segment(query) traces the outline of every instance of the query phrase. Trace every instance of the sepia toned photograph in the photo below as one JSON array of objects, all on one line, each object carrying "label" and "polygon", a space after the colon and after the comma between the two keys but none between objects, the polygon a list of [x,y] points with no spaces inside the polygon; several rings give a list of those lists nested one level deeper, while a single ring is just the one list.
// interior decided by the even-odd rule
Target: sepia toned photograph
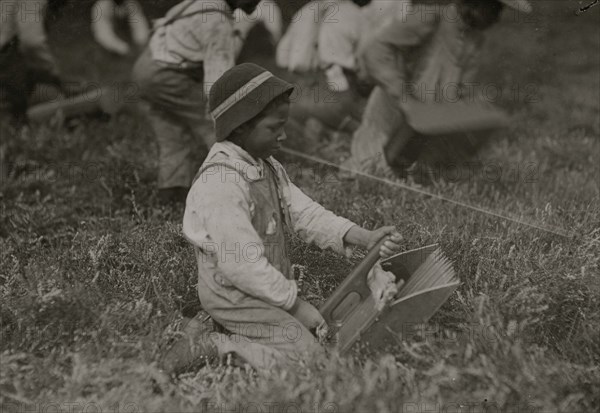
[{"label": "sepia toned photograph", "polygon": [[600,411],[600,5],[597,0],[0,0],[0,413],[592,413]]}]

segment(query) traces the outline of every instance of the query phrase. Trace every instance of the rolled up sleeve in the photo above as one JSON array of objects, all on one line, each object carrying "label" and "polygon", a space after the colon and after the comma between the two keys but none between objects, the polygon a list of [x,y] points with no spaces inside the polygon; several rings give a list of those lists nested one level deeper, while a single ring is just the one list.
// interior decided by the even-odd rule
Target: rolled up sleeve
[{"label": "rolled up sleeve", "polygon": [[193,186],[188,196],[183,225],[183,232],[187,239],[206,254],[213,255],[220,275],[233,286],[246,293],[277,307],[289,310],[295,302],[297,295],[297,286],[294,281],[286,279],[283,274],[270,264],[265,256],[265,247],[259,235],[254,228],[251,221],[248,192],[245,181],[233,182],[235,178],[222,181],[222,175],[207,176],[203,182],[203,176]]}]

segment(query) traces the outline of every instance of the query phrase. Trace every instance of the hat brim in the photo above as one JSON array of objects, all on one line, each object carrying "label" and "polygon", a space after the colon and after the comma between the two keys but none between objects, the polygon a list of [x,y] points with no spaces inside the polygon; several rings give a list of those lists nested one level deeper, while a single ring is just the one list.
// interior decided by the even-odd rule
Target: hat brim
[{"label": "hat brim", "polygon": [[522,12],[528,13],[532,12],[533,9],[531,3],[527,0],[498,0],[502,3],[509,7]]},{"label": "hat brim", "polygon": [[242,93],[237,102],[233,105],[224,113],[215,120],[215,131],[217,141],[223,141],[237,128],[250,120],[259,114],[272,101],[283,94],[292,95],[295,86],[275,76],[273,76],[256,88],[246,94]]}]

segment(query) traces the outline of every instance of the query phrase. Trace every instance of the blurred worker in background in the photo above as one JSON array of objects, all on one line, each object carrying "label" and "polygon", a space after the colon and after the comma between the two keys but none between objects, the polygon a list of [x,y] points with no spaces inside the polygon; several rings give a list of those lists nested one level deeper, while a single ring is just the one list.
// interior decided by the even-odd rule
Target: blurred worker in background
[{"label": "blurred worker in background", "polygon": [[344,165],[348,168],[368,172],[375,170],[393,175],[392,166],[401,174],[416,161],[420,151],[420,139],[408,124],[407,114],[413,102],[418,101],[426,104],[452,102],[461,97],[461,87],[472,80],[476,71],[477,53],[482,46],[484,32],[499,21],[502,10],[507,6],[523,12],[531,12],[531,6],[527,0],[457,0],[450,3],[419,4],[409,7],[379,27],[373,27],[361,40],[357,57],[358,69],[362,77],[376,86],[371,94],[359,128],[354,134],[351,149],[351,156]]},{"label": "blurred worker in background", "polygon": [[0,121],[3,125],[1,133],[6,133],[5,127],[9,124],[17,125],[26,121],[26,114],[28,106],[28,100],[36,84],[48,84],[54,86],[60,91],[64,90],[59,68],[48,45],[45,26],[46,0],[0,0]]},{"label": "blurred worker in background", "polygon": [[396,13],[400,13],[411,4],[411,0],[354,0],[352,1],[341,1],[334,14],[329,18],[325,19],[320,27],[318,41],[318,53],[320,67],[325,71],[328,82],[334,85],[336,90],[340,92],[349,90],[350,86],[349,78],[353,78],[356,71],[356,54],[360,39],[379,26],[384,24],[386,19],[392,18]]},{"label": "blurred worker in background", "polygon": [[367,29],[363,24],[365,20],[362,7],[369,4],[371,0],[337,0],[333,1],[317,0],[307,4],[292,17],[292,23],[278,46],[276,58],[278,65],[292,72],[310,75],[299,80],[301,86],[291,108],[291,117],[308,126],[303,133],[309,137],[312,133],[310,125],[316,125],[320,128],[325,125],[335,130],[342,128],[349,118],[360,118],[360,102],[366,99],[360,95],[369,93],[364,91],[354,75],[356,49],[363,30]]},{"label": "blurred worker in background", "polygon": [[116,26],[120,21],[125,21],[129,29],[133,44],[138,47],[142,47],[147,43],[150,33],[149,25],[141,6],[136,0],[98,0],[91,9],[91,27],[94,38],[102,47],[111,52],[121,55],[125,55],[131,52],[130,45],[115,33]]},{"label": "blurred worker in background", "polygon": [[[184,202],[195,172],[215,140],[212,120],[209,116],[206,104],[211,85],[227,70],[235,65],[236,45],[234,37],[233,11],[239,9],[248,14],[253,13],[260,0],[186,0],[171,8],[163,18],[156,21],[148,46],[138,59],[133,69],[133,80],[137,82],[142,98],[150,105],[149,120],[158,141],[159,153],[158,178],[159,200],[163,202]],[[193,157],[193,146],[201,148],[205,153],[197,159]]]}]

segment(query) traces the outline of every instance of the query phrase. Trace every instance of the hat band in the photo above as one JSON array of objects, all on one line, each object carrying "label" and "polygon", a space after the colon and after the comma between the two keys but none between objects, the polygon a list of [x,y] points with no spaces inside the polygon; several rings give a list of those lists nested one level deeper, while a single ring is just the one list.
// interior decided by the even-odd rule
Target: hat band
[{"label": "hat band", "polygon": [[229,109],[242,98],[257,88],[268,80],[274,76],[270,71],[266,71],[253,78],[231,95],[211,112],[214,119],[216,119]]}]

